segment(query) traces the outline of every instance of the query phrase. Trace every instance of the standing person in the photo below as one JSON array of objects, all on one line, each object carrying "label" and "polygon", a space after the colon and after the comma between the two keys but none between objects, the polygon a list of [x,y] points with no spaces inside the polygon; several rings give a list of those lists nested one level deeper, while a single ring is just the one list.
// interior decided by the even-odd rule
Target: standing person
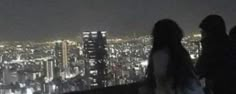
[{"label": "standing person", "polygon": [[162,20],[161,20],[156,23],[152,32],[153,42],[153,47],[150,54],[149,58],[149,62],[147,70],[147,73],[146,84],[139,89],[139,93],[142,94],[203,94],[203,91],[194,73],[194,71],[191,60],[189,54],[184,48],[181,43],[182,37],[183,37],[183,33],[179,26],[173,21],[169,19],[164,19]]},{"label": "standing person", "polygon": [[202,45],[202,51],[198,61],[196,65],[196,70],[200,78],[200,79],[204,78],[206,79],[205,84],[206,82],[206,88],[209,88],[210,92],[212,90],[214,94],[227,94],[227,86],[225,77],[227,76],[227,72],[225,71],[227,67],[226,66],[226,60],[227,52],[229,44],[228,35],[227,37],[225,23],[222,17],[217,15],[209,15],[201,22],[199,27],[203,30],[201,31],[202,37],[201,41]]},{"label": "standing person", "polygon": [[228,65],[230,67],[227,67],[227,72],[228,76],[227,77],[228,85],[229,89],[228,87],[229,94],[236,94],[236,89],[235,91],[236,87],[236,79],[235,81],[236,77],[236,26],[234,26],[230,31],[229,36],[230,42],[230,46],[229,59],[227,59]]},{"label": "standing person", "polygon": [[231,53],[230,53],[232,58],[231,59],[232,62],[236,64],[236,26],[235,26],[230,30],[229,37],[230,41],[230,45]]},{"label": "standing person", "polygon": [[[229,36],[230,40],[230,44],[231,58],[232,56],[231,61],[232,63],[236,64],[236,26],[234,26],[230,31]],[[235,69],[236,69],[236,68],[235,67]],[[235,73],[236,73],[236,72],[235,71]]]}]

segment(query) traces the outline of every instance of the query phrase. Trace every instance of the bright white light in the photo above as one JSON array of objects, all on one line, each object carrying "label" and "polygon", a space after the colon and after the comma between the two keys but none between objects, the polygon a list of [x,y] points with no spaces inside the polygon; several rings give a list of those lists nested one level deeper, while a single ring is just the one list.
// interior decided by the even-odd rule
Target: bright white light
[{"label": "bright white light", "polygon": [[190,55],[191,59],[196,59],[195,55],[193,54]]},{"label": "bright white light", "polygon": [[97,34],[97,31],[93,31],[90,33],[94,34]]},{"label": "bright white light", "polygon": [[84,35],[85,36],[82,36],[86,38],[90,36],[88,35]]},{"label": "bright white light", "polygon": [[55,43],[61,43],[63,41],[61,40],[56,40]]},{"label": "bright white light", "polygon": [[4,45],[0,45],[0,48],[4,48],[5,46]]},{"label": "bright white light", "polygon": [[101,33],[105,34],[107,31],[101,31]]},{"label": "bright white light", "polygon": [[25,84],[23,83],[18,84],[20,85],[20,89],[21,88],[25,87]]},{"label": "bright white light", "polygon": [[148,60],[143,60],[145,61],[141,61],[141,65],[144,66],[148,66]]},{"label": "bright white light", "polygon": [[76,76],[77,75],[70,74],[66,74],[66,78],[69,79],[67,78],[72,78]]},{"label": "bright white light", "polygon": [[47,76],[45,79],[45,83],[49,83],[50,80]]},{"label": "bright white light", "polygon": [[27,88],[26,90],[26,94],[33,94],[34,91],[33,88]]},{"label": "bright white light", "polygon": [[11,88],[7,94],[14,94],[14,91],[13,93]]},{"label": "bright white light", "polygon": [[86,35],[90,34],[90,32],[83,32],[84,35]]},{"label": "bright white light", "polygon": [[17,55],[16,61],[20,61],[21,59],[21,55]]},{"label": "bright white light", "polygon": [[92,86],[97,86],[99,84],[95,83],[93,84],[90,85]]},{"label": "bright white light", "polygon": [[53,91],[56,89],[56,85],[53,84],[52,87]]},{"label": "bright white light", "polygon": [[17,45],[18,46],[15,46],[19,48],[23,46],[21,45]]},{"label": "bright white light", "polygon": [[97,74],[97,70],[92,70],[91,69],[90,74],[95,74],[96,75]]},{"label": "bright white light", "polygon": [[138,67],[134,67],[135,70],[140,70],[140,68]]},{"label": "bright white light", "polygon": [[103,37],[107,36],[106,35],[106,31],[101,31]]},{"label": "bright white light", "polygon": [[197,37],[201,37],[201,34],[195,34],[192,36]]}]

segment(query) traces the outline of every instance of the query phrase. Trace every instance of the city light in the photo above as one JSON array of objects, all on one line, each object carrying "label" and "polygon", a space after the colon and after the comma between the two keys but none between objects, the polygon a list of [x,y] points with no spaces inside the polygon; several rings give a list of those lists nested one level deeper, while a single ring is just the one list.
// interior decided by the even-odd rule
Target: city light
[{"label": "city light", "polygon": [[[4,42],[4,45],[0,45],[0,52],[1,56],[0,61],[2,62],[0,67],[1,73],[0,86],[7,86],[11,85],[18,88],[11,93],[15,94],[17,92],[26,92],[23,94],[32,94],[36,92],[40,93],[51,94],[58,94],[58,92],[64,92],[75,91],[88,90],[94,88],[112,86],[126,84],[131,83],[142,80],[145,75],[148,64],[148,59],[150,51],[152,47],[151,42],[151,36],[143,36],[132,38],[107,38],[107,31],[88,31],[83,33],[83,41],[79,42],[71,40],[56,40],[52,42],[47,41],[39,43],[35,42],[26,43],[24,42],[17,42],[17,44]],[[185,47],[189,52],[192,59],[195,60],[198,58],[201,48],[199,41],[200,35],[191,35],[193,36],[188,36],[183,39],[182,42]],[[0,92],[9,91],[9,89],[0,89]]]}]

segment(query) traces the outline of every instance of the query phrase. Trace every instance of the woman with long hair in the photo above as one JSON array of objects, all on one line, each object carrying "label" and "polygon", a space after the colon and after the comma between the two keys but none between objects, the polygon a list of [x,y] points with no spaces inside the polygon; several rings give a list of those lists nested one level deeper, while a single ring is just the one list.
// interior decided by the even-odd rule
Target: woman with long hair
[{"label": "woman with long hair", "polygon": [[194,69],[189,54],[182,45],[181,42],[183,35],[183,33],[180,27],[172,20],[168,19],[164,19],[159,21],[158,21],[155,25],[152,32],[153,42],[153,46],[151,50],[149,58],[149,62],[146,75],[146,84],[142,87],[140,89],[140,94],[203,94],[203,90],[201,88],[200,84],[197,79],[194,73]]},{"label": "woman with long hair", "polygon": [[213,92],[215,94],[231,94],[229,89],[232,88],[229,84],[231,84],[230,79],[231,71],[229,71],[232,67],[230,63],[230,56],[229,56],[232,51],[230,51],[230,41],[226,32],[226,27],[224,19],[220,16],[215,14],[211,14],[204,18],[201,22],[199,26],[201,29],[200,33],[202,34],[201,42],[202,46],[202,50],[196,65],[195,67],[197,74],[198,76],[199,74],[200,79],[205,79],[206,87],[205,87],[209,92]]}]

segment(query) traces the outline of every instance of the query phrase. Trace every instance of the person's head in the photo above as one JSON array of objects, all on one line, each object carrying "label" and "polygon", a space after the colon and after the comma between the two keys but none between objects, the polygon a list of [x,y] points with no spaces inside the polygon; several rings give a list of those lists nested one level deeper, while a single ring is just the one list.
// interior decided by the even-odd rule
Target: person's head
[{"label": "person's head", "polygon": [[229,36],[231,40],[235,40],[236,42],[236,26],[234,26],[230,31]]},{"label": "person's head", "polygon": [[225,23],[222,17],[218,15],[210,15],[208,16],[202,20],[202,21],[199,26],[202,30],[201,33],[203,37],[203,38],[214,39],[226,38],[227,37]]},{"label": "person's head", "polygon": [[183,35],[183,33],[181,29],[177,24],[176,22],[170,19],[164,19],[159,21],[155,24],[155,25],[152,32],[153,42],[153,47],[155,48],[156,46],[161,47],[165,47],[172,46],[176,44],[181,42]]}]

